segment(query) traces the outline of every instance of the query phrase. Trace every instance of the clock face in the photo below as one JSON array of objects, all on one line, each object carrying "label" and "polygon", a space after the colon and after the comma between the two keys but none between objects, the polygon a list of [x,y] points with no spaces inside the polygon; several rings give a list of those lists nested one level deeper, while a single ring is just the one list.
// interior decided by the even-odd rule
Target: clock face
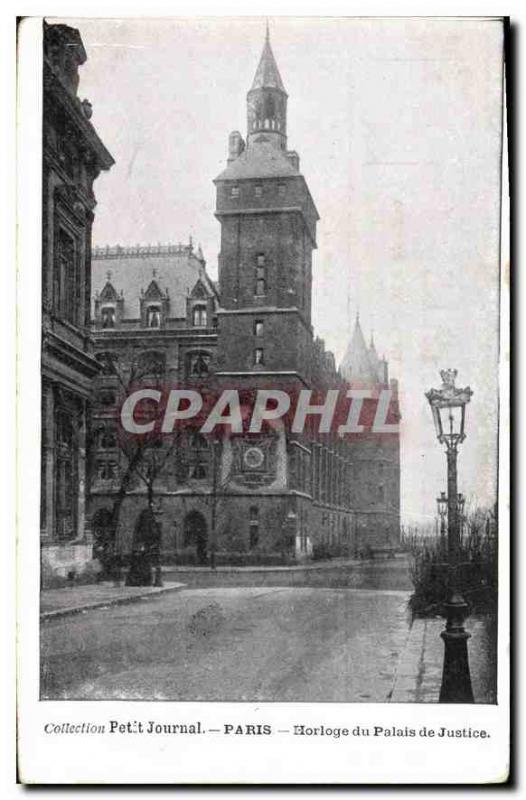
[{"label": "clock face", "polygon": [[260,447],[253,446],[246,449],[243,455],[243,462],[246,468],[253,470],[261,468],[264,462],[264,454]]}]

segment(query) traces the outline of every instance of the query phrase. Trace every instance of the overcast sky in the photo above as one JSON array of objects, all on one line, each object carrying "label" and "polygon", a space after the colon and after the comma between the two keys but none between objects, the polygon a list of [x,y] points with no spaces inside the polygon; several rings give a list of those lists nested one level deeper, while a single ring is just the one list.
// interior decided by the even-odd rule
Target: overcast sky
[{"label": "overcast sky", "polygon": [[[378,352],[389,359],[391,376],[399,379],[402,411],[402,512],[405,522],[433,520],[437,493],[446,488],[445,457],[436,439],[424,391],[440,384],[438,369],[455,366],[459,372],[458,383],[474,389],[467,420],[467,437],[459,454],[459,489],[475,502],[492,503],[496,482],[498,298],[502,50],[501,25],[493,20],[308,19],[278,17],[270,19],[271,43],[288,96],[288,147],[299,151],[302,169],[319,212],[318,249],[314,258],[313,324],[340,361],[358,308],[367,339],[373,329]],[[97,205],[93,236],[94,244],[188,241],[189,234],[202,246],[211,275],[216,276],[220,224],[214,219],[214,178],[225,166],[228,132],[237,129],[246,134],[245,100],[263,47],[265,19],[218,18],[193,20],[69,20],[81,33],[89,59],[81,69],[80,95],[93,102],[93,123],[117,164],[95,182]]]}]

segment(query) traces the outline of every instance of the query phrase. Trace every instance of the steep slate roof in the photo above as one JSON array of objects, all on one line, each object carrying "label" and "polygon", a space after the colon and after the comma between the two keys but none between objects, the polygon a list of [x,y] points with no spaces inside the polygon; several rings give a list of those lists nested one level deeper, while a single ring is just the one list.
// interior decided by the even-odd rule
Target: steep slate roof
[{"label": "steep slate roof", "polygon": [[258,67],[257,68],[252,86],[251,91],[262,88],[276,88],[286,93],[284,87],[270,44],[269,32],[267,28],[265,43]]},{"label": "steep slate roof", "polygon": [[[140,315],[140,306],[141,290],[146,292],[154,279],[162,293],[168,291],[170,303],[169,316],[181,318],[186,317],[186,298],[204,271],[204,261],[200,260],[190,247],[182,245],[161,246],[94,248],[92,254],[92,293],[101,292],[109,279],[119,295],[123,291],[123,319],[138,319]],[[212,283],[206,276],[206,283]]]},{"label": "steep slate roof", "polygon": [[226,180],[238,180],[250,178],[295,177],[300,174],[285,155],[261,134],[248,148],[222,171],[215,181]]},{"label": "steep slate roof", "polygon": [[340,370],[343,376],[346,380],[356,382],[377,384],[379,382],[375,364],[373,365],[370,352],[367,347],[360,324],[358,315],[357,315],[354,330],[352,337],[340,366]]}]

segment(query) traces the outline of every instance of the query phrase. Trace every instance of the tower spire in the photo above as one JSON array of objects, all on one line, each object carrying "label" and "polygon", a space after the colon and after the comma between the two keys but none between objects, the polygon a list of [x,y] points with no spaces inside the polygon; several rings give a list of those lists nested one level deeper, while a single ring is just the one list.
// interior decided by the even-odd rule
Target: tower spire
[{"label": "tower spire", "polygon": [[371,358],[371,354],[367,347],[360,323],[360,314],[357,309],[354,330],[340,367],[342,374],[347,381],[359,384],[374,385],[377,381],[375,366],[372,362]]},{"label": "tower spire", "polygon": [[267,19],[266,25],[264,45],[252,84],[247,96],[247,124],[248,146],[254,141],[263,139],[270,142],[280,149],[286,150],[286,116],[287,96],[271,46],[270,39],[269,24]]}]

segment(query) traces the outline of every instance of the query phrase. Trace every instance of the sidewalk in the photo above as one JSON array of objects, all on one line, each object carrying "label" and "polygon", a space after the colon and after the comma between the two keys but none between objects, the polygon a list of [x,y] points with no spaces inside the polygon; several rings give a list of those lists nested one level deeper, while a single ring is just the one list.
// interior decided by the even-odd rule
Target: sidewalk
[{"label": "sidewalk", "polygon": [[[434,703],[438,702],[441,683],[444,652],[444,645],[440,635],[446,623],[441,617],[426,619],[415,619],[409,633],[406,645],[399,661],[390,702],[395,703]],[[469,662],[473,692],[476,703],[496,703],[496,669],[492,647],[490,624],[488,617],[470,617],[466,622],[466,628],[471,635],[468,644]]]},{"label": "sidewalk", "polygon": [[114,586],[112,582],[43,590],[40,597],[40,620],[44,621],[80,613],[89,610],[139,601],[154,596],[176,591],[182,589],[186,584],[166,581],[162,587],[149,586],[145,587]]}]

